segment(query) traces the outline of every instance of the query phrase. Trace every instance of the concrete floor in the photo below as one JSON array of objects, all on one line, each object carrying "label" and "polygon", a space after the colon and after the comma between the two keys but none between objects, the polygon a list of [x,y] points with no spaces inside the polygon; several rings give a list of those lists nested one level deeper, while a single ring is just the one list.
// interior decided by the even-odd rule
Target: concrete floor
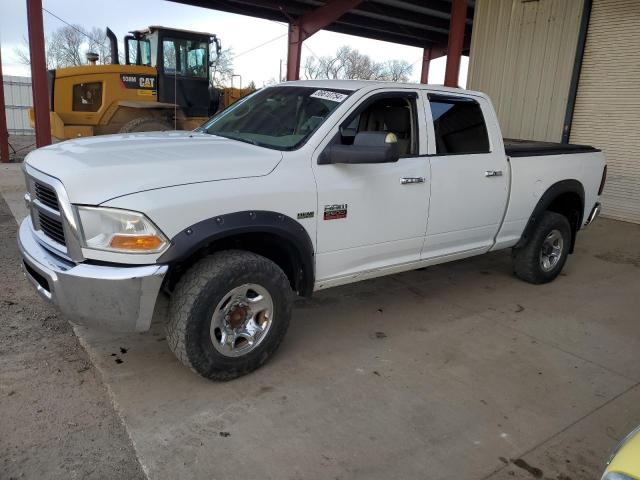
[{"label": "concrete floor", "polygon": [[[550,285],[533,286],[513,278],[508,251],[319,292],[312,300],[298,302],[288,335],[273,361],[253,374],[229,383],[208,383],[181,365],[169,351],[164,337],[161,307],[150,333],[117,336],[76,327],[76,332],[100,372],[131,438],[144,471],[151,479],[200,478],[232,479],[487,479],[520,478],[577,479],[600,478],[609,449],[640,421],[640,226],[601,219],[578,237],[576,253],[569,259],[562,275]],[[8,186],[10,174],[0,169],[0,186],[15,215],[21,216],[18,189]]]}]

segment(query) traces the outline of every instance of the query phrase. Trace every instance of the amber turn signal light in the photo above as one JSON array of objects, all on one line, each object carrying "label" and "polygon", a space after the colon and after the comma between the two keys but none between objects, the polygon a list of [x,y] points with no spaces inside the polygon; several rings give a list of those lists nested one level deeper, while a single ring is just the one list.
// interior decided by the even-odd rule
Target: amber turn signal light
[{"label": "amber turn signal light", "polygon": [[114,235],[110,242],[110,247],[116,249],[124,250],[147,251],[154,251],[159,249],[163,245],[163,240],[154,235]]}]

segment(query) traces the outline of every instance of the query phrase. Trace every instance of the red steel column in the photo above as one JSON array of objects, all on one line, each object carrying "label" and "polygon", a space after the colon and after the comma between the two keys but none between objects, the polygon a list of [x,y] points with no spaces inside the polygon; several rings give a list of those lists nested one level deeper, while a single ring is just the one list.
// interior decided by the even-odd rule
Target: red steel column
[{"label": "red steel column", "polygon": [[422,66],[421,73],[421,78],[420,82],[424,84],[428,84],[428,79],[430,63],[432,56],[433,47],[431,46],[429,47],[425,47],[423,50]]},{"label": "red steel column", "polygon": [[467,6],[467,0],[453,0],[452,4],[447,54],[447,58],[444,85],[451,87],[457,87],[458,83],[462,51],[464,40]]},{"label": "red steel column", "polygon": [[289,25],[287,61],[287,81],[299,80],[299,75],[301,59],[301,54],[303,38],[302,31],[298,21]]},{"label": "red steel column", "polygon": [[287,80],[298,80],[300,67],[302,45],[303,41],[342,16],[355,7],[364,0],[329,0],[325,5],[316,9],[306,13],[290,23],[289,30],[287,60]]},{"label": "red steel column", "polygon": [[3,81],[1,51],[0,51],[0,160],[3,164],[9,162],[8,133],[6,117],[5,102]]},{"label": "red steel column", "polygon": [[32,81],[32,87],[35,118],[36,144],[38,148],[44,146],[51,144],[51,133],[49,111],[49,97],[47,76],[42,9],[42,0],[27,0],[28,31]]}]

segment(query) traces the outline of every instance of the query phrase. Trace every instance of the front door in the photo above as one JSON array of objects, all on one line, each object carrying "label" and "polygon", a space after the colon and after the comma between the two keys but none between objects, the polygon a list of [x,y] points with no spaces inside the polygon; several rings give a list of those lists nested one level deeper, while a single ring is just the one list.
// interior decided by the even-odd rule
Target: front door
[{"label": "front door", "polygon": [[337,127],[332,141],[346,143],[353,141],[353,133],[365,131],[382,131],[395,133],[402,157],[396,162],[373,164],[317,164],[317,157],[322,151],[316,151],[313,162],[318,194],[317,265],[316,277],[321,287],[323,281],[349,278],[363,273],[418,260],[426,231],[429,201],[428,158],[418,156],[422,144],[426,154],[426,136],[419,133],[425,131],[424,109],[419,109],[417,91],[405,91],[375,93],[361,101],[339,126],[341,130],[350,134],[346,136],[340,134]]},{"label": "front door", "polygon": [[431,200],[428,228],[422,255],[424,259],[463,253],[479,253],[491,248],[505,212],[508,197],[509,169],[501,141],[492,143],[491,139],[500,139],[500,132],[496,125],[486,123],[485,118],[492,118],[490,106],[483,98],[462,95],[429,93],[426,103],[426,115],[432,117],[433,134],[435,155],[431,156]]}]

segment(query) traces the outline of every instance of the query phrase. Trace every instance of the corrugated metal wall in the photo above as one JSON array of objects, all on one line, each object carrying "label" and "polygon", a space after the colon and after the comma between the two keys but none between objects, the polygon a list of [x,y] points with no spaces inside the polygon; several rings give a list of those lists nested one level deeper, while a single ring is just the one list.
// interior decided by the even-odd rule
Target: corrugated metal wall
[{"label": "corrugated metal wall", "polygon": [[476,0],[470,59],[468,88],[489,94],[495,106],[505,137],[553,141],[561,140],[584,0]]},{"label": "corrugated metal wall", "polygon": [[608,166],[608,178],[603,197],[603,215],[640,224],[640,0],[594,0],[592,7],[570,138],[570,142],[592,144],[604,150]]},{"label": "corrugated metal wall", "polygon": [[27,110],[32,104],[31,77],[3,76],[5,101],[8,131],[10,135],[20,135],[33,134],[34,130],[30,127]]}]

